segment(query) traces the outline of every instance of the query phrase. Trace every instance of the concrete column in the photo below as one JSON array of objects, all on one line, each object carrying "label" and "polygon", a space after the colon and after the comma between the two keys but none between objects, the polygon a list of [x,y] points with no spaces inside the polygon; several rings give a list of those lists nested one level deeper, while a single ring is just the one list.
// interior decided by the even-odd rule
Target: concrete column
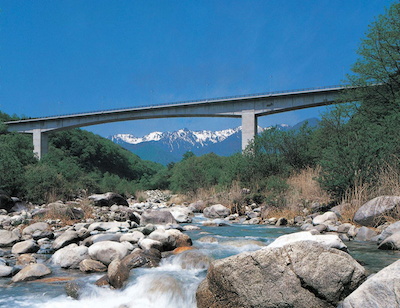
[{"label": "concrete column", "polygon": [[243,111],[242,116],[242,152],[246,148],[250,141],[253,140],[257,133],[257,118],[253,109],[250,111]]},{"label": "concrete column", "polygon": [[37,156],[39,160],[48,152],[48,135],[45,133],[40,129],[34,129],[33,132],[33,140],[34,152]]}]

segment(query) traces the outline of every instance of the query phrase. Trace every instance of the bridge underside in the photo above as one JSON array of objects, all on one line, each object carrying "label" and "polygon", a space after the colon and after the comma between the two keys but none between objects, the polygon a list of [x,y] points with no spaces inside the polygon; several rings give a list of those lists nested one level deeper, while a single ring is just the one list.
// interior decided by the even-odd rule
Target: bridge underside
[{"label": "bridge underside", "polygon": [[257,118],[266,115],[300,109],[326,105],[334,103],[342,87],[334,88],[282,93],[254,96],[202,101],[136,108],[78,114],[7,122],[8,130],[24,133],[29,133],[33,134],[34,151],[40,160],[48,151],[48,133],[50,132],[106,123],[144,119],[151,119],[177,117],[221,117],[242,118],[242,151],[257,134]]}]

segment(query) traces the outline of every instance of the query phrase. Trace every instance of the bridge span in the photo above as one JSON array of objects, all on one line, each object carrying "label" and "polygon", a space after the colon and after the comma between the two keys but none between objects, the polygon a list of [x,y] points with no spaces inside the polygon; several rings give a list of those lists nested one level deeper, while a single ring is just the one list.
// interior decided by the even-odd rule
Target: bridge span
[{"label": "bridge span", "polygon": [[221,98],[171,103],[166,104],[119,109],[82,113],[28,119],[6,122],[9,132],[29,133],[33,135],[34,151],[39,159],[48,152],[48,134],[51,132],[93,125],[122,121],[177,117],[229,117],[242,119],[242,149],[244,149],[257,133],[257,117],[295,110],[332,104],[336,103],[339,93],[346,87],[340,86],[329,86],[331,87],[301,89],[303,90],[272,92],[260,94],[233,96]]}]

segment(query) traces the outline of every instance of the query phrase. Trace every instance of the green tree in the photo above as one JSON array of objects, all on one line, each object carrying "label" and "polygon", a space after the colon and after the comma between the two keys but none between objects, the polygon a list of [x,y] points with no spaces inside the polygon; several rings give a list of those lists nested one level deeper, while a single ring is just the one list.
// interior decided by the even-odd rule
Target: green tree
[{"label": "green tree", "polygon": [[321,149],[320,161],[323,171],[322,183],[337,199],[341,198],[348,189],[352,189],[355,183],[374,183],[377,174],[384,163],[392,160],[394,156],[400,156],[400,138],[398,132],[400,128],[399,118],[400,94],[400,3],[394,3],[386,12],[386,14],[379,16],[371,25],[358,50],[359,58],[352,68],[353,73],[348,76],[348,82],[350,86],[341,99],[345,102],[354,102],[350,104],[336,107],[323,119],[320,131],[316,133],[316,139]]}]

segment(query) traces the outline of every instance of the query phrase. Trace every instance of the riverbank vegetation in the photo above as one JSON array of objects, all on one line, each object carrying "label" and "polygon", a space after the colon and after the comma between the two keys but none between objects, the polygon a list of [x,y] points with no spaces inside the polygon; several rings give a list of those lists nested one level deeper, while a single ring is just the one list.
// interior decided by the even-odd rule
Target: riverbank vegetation
[{"label": "riverbank vegetation", "polygon": [[[358,51],[359,57],[345,83],[348,87],[341,97],[342,104],[333,106],[323,117],[316,128],[305,124],[298,130],[283,131],[275,128],[263,131],[249,146],[245,152],[228,157],[221,157],[212,153],[199,157],[188,151],[180,162],[171,164],[166,167],[143,160],[109,141],[86,131],[78,129],[53,133],[50,137],[50,151],[40,162],[32,154],[31,136],[7,133],[4,125],[0,125],[0,189],[33,202],[41,202],[72,198],[83,194],[112,191],[127,195],[146,189],[169,189],[196,199],[212,202],[223,202],[239,212],[252,203],[267,205],[273,211],[290,210],[294,213],[314,203],[329,205],[342,204],[349,216],[365,201],[382,194],[400,194],[400,166],[399,162],[400,148],[400,4],[396,3],[373,22]],[[0,116],[1,123],[13,118],[2,112]]]}]

